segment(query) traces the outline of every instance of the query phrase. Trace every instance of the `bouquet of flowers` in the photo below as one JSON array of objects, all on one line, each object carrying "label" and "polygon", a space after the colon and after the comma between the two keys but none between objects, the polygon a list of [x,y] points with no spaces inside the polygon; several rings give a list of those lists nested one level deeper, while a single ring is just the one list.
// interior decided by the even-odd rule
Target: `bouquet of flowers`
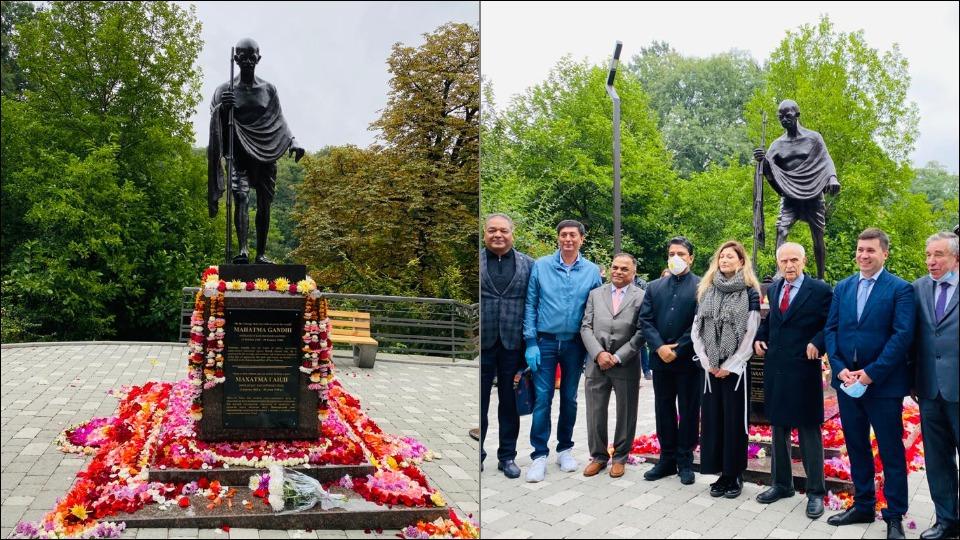
[{"label": "bouquet of flowers", "polygon": [[256,496],[265,496],[270,505],[275,512],[288,513],[303,511],[320,504],[322,510],[345,507],[345,495],[331,493],[325,490],[319,481],[304,474],[273,464],[268,467],[269,473],[264,475],[256,475],[250,478],[250,487]]}]

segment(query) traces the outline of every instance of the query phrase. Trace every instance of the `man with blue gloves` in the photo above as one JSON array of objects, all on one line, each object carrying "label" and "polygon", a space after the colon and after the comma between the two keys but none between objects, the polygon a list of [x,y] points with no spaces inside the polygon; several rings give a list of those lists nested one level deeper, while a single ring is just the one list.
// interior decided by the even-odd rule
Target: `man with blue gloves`
[{"label": "man with blue gloves", "polygon": [[545,476],[551,425],[551,409],[555,386],[555,374],[558,364],[561,371],[560,394],[560,410],[557,428],[557,443],[558,461],[561,471],[574,473],[579,467],[572,455],[572,438],[577,410],[577,392],[586,354],[579,332],[589,291],[603,284],[598,266],[584,258],[579,251],[585,238],[585,228],[579,221],[563,220],[557,226],[559,249],[553,254],[539,258],[533,265],[528,283],[523,333],[526,344],[525,359],[534,376],[535,400],[531,429],[532,463],[526,474],[527,482],[541,482]]}]

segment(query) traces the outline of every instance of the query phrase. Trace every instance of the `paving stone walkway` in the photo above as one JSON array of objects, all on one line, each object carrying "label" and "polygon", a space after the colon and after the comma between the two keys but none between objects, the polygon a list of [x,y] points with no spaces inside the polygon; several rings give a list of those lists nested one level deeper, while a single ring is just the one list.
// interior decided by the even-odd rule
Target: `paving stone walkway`
[{"label": "paving stone walkway", "polygon": [[[2,377],[0,415],[0,537],[7,538],[19,520],[39,520],[71,486],[76,474],[91,458],[63,453],[53,443],[61,430],[94,417],[112,415],[118,402],[106,392],[121,385],[142,384],[150,380],[173,381],[183,377],[185,368],[185,346],[178,344],[143,344],[97,342],[85,344],[61,344],[32,347],[2,347]],[[478,444],[468,437],[468,430],[477,425],[479,372],[475,362],[400,355],[380,354],[374,370],[353,368],[351,359],[335,355],[338,376],[348,391],[359,397],[365,410],[386,432],[413,436],[443,458],[421,465],[432,485],[442,490],[449,504],[463,515],[479,513]],[[393,538],[398,531],[365,532],[361,530],[330,531],[234,529],[229,534],[217,529],[127,529],[124,538]]]},{"label": "paving stone walkway", "polygon": [[[652,464],[628,465],[624,477],[614,480],[608,476],[609,468],[592,478],[582,477],[582,470],[588,460],[584,394],[581,380],[577,421],[574,433],[574,454],[580,465],[578,472],[562,473],[556,463],[556,425],[559,397],[554,398],[552,415],[553,427],[546,479],[540,483],[526,483],[523,479],[509,480],[496,470],[497,402],[496,391],[492,393],[490,409],[492,416],[485,447],[489,454],[481,478],[481,531],[484,538],[886,538],[885,522],[837,527],[827,525],[826,518],[836,512],[829,510],[815,522],[804,515],[806,497],[800,495],[769,505],[760,505],[753,498],[766,487],[747,483],[739,499],[711,498],[708,485],[717,477],[697,475],[695,484],[684,487],[676,476],[653,482],[644,481],[642,475]],[[910,511],[904,522],[907,538],[915,538],[933,522],[934,510],[924,473],[909,475]],[[638,434],[655,431],[652,382],[644,380],[640,391]],[[530,462],[530,415],[522,417],[517,462],[525,474]],[[609,413],[611,438],[615,413],[612,399]],[[906,528],[912,520],[916,529]]]}]

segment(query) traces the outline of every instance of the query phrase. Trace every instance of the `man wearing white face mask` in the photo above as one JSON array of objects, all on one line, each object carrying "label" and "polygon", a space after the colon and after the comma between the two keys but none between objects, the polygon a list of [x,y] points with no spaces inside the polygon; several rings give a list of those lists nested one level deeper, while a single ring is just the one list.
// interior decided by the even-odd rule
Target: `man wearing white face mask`
[{"label": "man wearing white face mask", "polygon": [[639,325],[651,350],[650,366],[652,370],[657,434],[661,449],[659,463],[643,475],[646,480],[654,481],[678,473],[683,484],[692,484],[695,479],[693,468],[693,450],[698,445],[702,370],[693,360],[694,352],[691,337],[691,329],[697,306],[696,292],[700,279],[689,270],[694,258],[692,242],[679,235],[668,242],[667,252],[670,275],[654,280],[648,285],[638,317]]},{"label": "man wearing white face mask", "polygon": [[939,232],[926,240],[926,262],[929,274],[916,280],[913,285],[917,302],[915,343],[910,355],[915,368],[915,386],[912,394],[920,406],[922,433],[924,441],[928,485],[935,508],[936,523],[920,535],[922,539],[956,538],[960,532],[960,519],[958,515],[958,471],[956,457],[960,441],[960,396],[958,392],[958,335],[960,324],[960,311],[958,307],[958,268],[960,264],[960,252],[957,235],[950,232]]}]

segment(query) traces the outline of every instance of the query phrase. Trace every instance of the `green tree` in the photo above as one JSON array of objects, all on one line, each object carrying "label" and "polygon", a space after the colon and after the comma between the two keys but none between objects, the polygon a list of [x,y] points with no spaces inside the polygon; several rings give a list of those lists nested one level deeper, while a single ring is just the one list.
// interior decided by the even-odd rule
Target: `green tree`
[{"label": "green tree", "polygon": [[13,38],[19,25],[33,17],[36,9],[32,2],[15,0],[11,1],[3,0],[0,4],[0,42],[0,80],[2,84],[0,91],[3,95],[11,98],[20,96],[26,87],[27,82],[26,77],[17,60],[17,53],[13,43]]},{"label": "green tree", "polygon": [[[503,114],[486,110],[483,143],[484,165],[481,178],[483,212],[505,212],[513,216],[518,223],[517,246],[535,257],[555,250],[555,224],[563,219],[578,219],[588,228],[584,253],[601,264],[610,258],[612,246],[612,106],[605,92],[606,69],[564,58],[551,72],[547,79],[516,98]],[[675,176],[670,167],[670,157],[662,141],[646,94],[635,76],[627,72],[615,82],[622,101],[621,116],[623,249],[640,258],[640,273],[659,273],[665,223],[661,214],[667,210],[665,194],[670,190]]]},{"label": "green tree", "polygon": [[19,102],[3,97],[2,122],[3,231],[2,235],[4,308],[26,319],[36,336],[60,339],[173,339],[178,325],[181,287],[195,283],[200,269],[221,253],[220,226],[207,220],[204,197],[206,164],[190,147],[194,138],[189,118],[199,101],[200,74],[195,63],[201,46],[200,25],[193,10],[169,2],[58,2],[18,26],[14,39],[18,63],[29,75],[29,84]]},{"label": "green tree", "polygon": [[[912,174],[907,158],[916,141],[918,117],[916,105],[906,99],[909,85],[908,64],[896,45],[883,53],[868,46],[862,31],[848,33],[837,30],[826,16],[816,25],[804,25],[788,33],[766,63],[766,84],[757,91],[746,107],[750,140],[759,140],[761,111],[767,111],[769,118],[776,118],[777,103],[789,97],[800,105],[802,125],[821,133],[836,165],[842,190],[838,197],[828,197],[826,242],[828,247],[827,278],[835,281],[854,271],[853,256],[857,234],[867,227],[881,227],[891,235],[892,249],[888,269],[907,279],[923,274],[923,241],[932,230],[930,209],[921,196],[908,193]],[[767,238],[775,238],[774,223],[769,209],[778,198],[767,185]],[[768,143],[783,131],[768,128]],[[794,228],[790,236],[807,227],[801,224]]]},{"label": "green tree", "polygon": [[936,228],[940,230],[951,230],[958,224],[958,190],[960,190],[960,176],[951,173],[941,164],[935,161],[930,161],[925,166],[915,169],[915,176],[910,188],[911,192],[923,195],[931,206],[935,216]]},{"label": "green tree", "polygon": [[746,103],[763,81],[762,72],[754,59],[747,52],[734,50],[705,58],[685,57],[663,42],[654,42],[632,58],[627,68],[639,78],[650,99],[650,106],[656,113],[665,144],[672,153],[676,169],[683,178],[705,170],[711,165],[721,165],[731,161],[741,164],[749,163],[751,152],[756,143],[748,139],[743,112]]},{"label": "green tree", "polygon": [[417,296],[430,296],[476,301],[478,288],[476,216],[478,212],[479,130],[479,30],[471,25],[448,23],[425,35],[425,43],[415,48],[396,43],[387,62],[391,76],[388,101],[379,119],[371,125],[382,144],[363,150],[352,147],[338,147],[305,162],[305,176],[298,194],[297,231],[300,241],[292,256],[310,266],[321,286],[343,291],[373,293],[395,291]]}]

